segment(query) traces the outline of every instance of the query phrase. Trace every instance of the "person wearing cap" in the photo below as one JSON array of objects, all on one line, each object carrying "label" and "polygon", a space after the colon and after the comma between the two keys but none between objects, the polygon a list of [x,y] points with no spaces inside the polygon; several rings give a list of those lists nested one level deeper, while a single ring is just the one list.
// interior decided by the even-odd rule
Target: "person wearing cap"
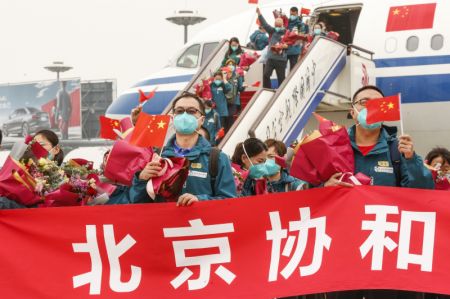
[{"label": "person wearing cap", "polygon": [[[286,32],[286,28],[284,26],[284,22],[282,18],[276,18],[275,21],[274,27],[270,26],[262,15],[259,8],[257,8],[256,11],[258,15],[258,19],[262,27],[266,30],[270,37],[269,42],[267,56],[267,61],[264,68],[263,75],[263,88],[272,88],[271,81],[271,75],[275,69],[277,77],[278,82],[278,86],[280,86],[284,80],[285,76],[287,61],[287,57],[286,50],[288,46],[284,44],[281,44],[281,41]],[[281,51],[274,51],[270,47],[278,45],[281,47]]]},{"label": "person wearing cap", "polygon": [[232,124],[232,117],[230,120],[229,115],[228,104],[227,99],[225,95],[232,91],[233,87],[227,80],[227,72],[223,73],[219,71],[214,74],[214,81],[210,85],[211,89],[212,99],[216,107],[216,111],[220,117],[220,124],[224,127],[225,133],[228,131]]},{"label": "person wearing cap", "polygon": [[[247,86],[244,82],[244,77],[237,72],[237,64],[235,60],[230,59],[226,61],[226,66],[229,70],[228,74],[224,74],[224,78],[226,77],[228,82],[232,87],[231,91],[226,95],[227,98],[232,97],[228,101],[228,112],[231,119],[241,111],[240,93],[244,91]],[[232,124],[232,119],[231,122]]]},{"label": "person wearing cap", "polygon": [[207,138],[207,139],[213,147],[214,146],[216,145],[216,136],[221,127],[220,117],[219,115],[213,107],[213,102],[209,100],[204,102],[205,106],[205,119],[203,125],[203,127],[207,130],[209,134],[209,138]]}]

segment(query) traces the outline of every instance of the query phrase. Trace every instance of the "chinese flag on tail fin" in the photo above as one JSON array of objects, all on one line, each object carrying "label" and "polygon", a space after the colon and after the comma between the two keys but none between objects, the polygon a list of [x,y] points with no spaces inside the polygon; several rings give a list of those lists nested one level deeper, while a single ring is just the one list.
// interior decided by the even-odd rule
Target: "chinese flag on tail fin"
[{"label": "chinese flag on tail fin", "polygon": [[251,4],[258,4],[258,0],[248,0],[248,3]]},{"label": "chinese flag on tail fin", "polygon": [[372,124],[377,122],[390,121],[397,121],[401,119],[400,108],[400,99],[399,95],[395,95],[387,97],[378,99],[374,99],[367,101],[366,107],[367,109],[367,123]]},{"label": "chinese flag on tail fin", "polygon": [[100,122],[100,137],[106,139],[116,140],[118,136],[114,130],[115,129],[120,131],[120,121],[118,120],[109,118],[104,116],[100,116],[99,120]]},{"label": "chinese flag on tail fin", "polygon": [[424,29],[428,29],[433,28],[434,18],[436,6],[436,3],[426,3],[428,4],[423,4],[400,6],[395,6],[390,8],[386,28],[386,32],[390,32],[408,30]]},{"label": "chinese flag on tail fin", "polygon": [[130,144],[141,147],[153,147],[151,146],[159,147],[163,147],[170,120],[170,115],[151,115],[141,112],[138,119],[132,135],[130,140]]}]

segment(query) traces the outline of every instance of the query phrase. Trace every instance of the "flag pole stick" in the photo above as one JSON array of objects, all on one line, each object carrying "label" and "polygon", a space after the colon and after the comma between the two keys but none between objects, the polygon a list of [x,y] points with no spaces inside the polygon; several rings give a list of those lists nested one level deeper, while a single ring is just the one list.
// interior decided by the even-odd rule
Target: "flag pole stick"
[{"label": "flag pole stick", "polygon": [[402,110],[401,105],[402,107],[401,93],[397,94],[399,95],[399,104],[400,120],[400,131],[401,135],[404,135],[403,124]]}]

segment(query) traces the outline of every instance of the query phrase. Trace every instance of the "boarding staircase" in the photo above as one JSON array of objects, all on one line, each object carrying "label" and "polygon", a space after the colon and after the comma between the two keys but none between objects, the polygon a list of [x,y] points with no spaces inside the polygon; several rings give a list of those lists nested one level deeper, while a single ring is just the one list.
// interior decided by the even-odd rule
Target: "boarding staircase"
[{"label": "boarding staircase", "polygon": [[[350,96],[361,86],[375,83],[374,69],[375,65],[372,59],[373,53],[353,45],[345,45],[333,40],[323,37],[315,38],[308,52],[289,74],[277,90],[259,88],[251,86],[255,81],[262,81],[263,65],[257,61],[253,64],[245,76],[245,82],[249,87],[241,95],[242,111],[228,132],[219,145],[223,152],[231,156],[237,143],[242,141],[249,137],[256,137],[264,140],[270,138],[281,140],[288,145],[300,138],[305,127],[314,111],[347,111],[350,107]],[[191,80],[177,95],[187,92],[194,92],[194,87],[204,79],[211,77],[220,67],[229,45],[226,40],[220,42],[218,46]],[[171,104],[165,109],[164,113],[170,113]],[[249,49],[243,50],[254,51]]]},{"label": "boarding staircase", "polygon": [[288,145],[299,139],[305,126],[309,120],[313,112],[320,108],[321,111],[347,111],[350,107],[350,98],[354,91],[364,85],[375,83],[374,71],[375,66],[372,60],[373,53],[361,48],[351,45],[347,46],[324,37],[315,39],[308,52],[305,56],[294,68],[276,91],[263,89],[255,93],[246,107],[220,144],[219,148],[229,155],[233,154],[236,144],[250,137],[256,137],[262,140],[273,138],[282,141]]}]

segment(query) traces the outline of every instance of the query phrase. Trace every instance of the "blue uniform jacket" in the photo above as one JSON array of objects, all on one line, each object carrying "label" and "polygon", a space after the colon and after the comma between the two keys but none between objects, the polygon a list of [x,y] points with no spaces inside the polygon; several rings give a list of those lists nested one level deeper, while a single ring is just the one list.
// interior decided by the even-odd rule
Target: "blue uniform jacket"
[{"label": "blue uniform jacket", "polygon": [[[353,150],[355,162],[355,173],[361,172],[372,178],[373,185],[380,186],[396,186],[396,179],[389,149],[389,143],[393,141],[396,137],[395,133],[390,135],[385,127],[382,128],[378,141],[374,148],[364,157],[355,142],[355,125],[348,130]],[[419,188],[426,189],[434,189],[431,172],[425,168],[422,158],[416,154],[410,159],[405,159],[402,155],[401,160],[401,187]]]},{"label": "blue uniform jacket", "polygon": [[265,48],[268,44],[269,43],[268,36],[265,32],[261,32],[260,30],[256,30],[250,37],[250,41],[255,44],[256,48],[256,50],[261,50]]},{"label": "blue uniform jacket", "polygon": [[203,125],[208,131],[210,136],[210,141],[209,139],[210,144],[214,146],[216,142],[215,138],[217,134],[217,133],[221,127],[220,117],[218,113],[213,109],[213,110],[205,115],[205,119]]},{"label": "blue uniform jacket", "polygon": [[[208,171],[209,167],[208,163],[211,146],[208,141],[200,135],[197,144],[185,156],[190,162],[189,171],[189,175],[180,195],[185,193],[189,193],[195,195],[201,200],[221,199],[237,197],[236,189],[229,159],[222,151],[220,154],[218,164],[218,174],[216,178],[213,194],[210,177]],[[143,203],[152,201],[146,191],[146,187],[147,181],[139,180],[139,171],[135,176],[131,187],[120,186],[110,197],[110,199],[106,204]],[[164,149],[162,157],[175,157],[179,156],[174,148],[175,136],[173,136],[168,142]],[[155,202],[163,202],[157,196]]]},{"label": "blue uniform jacket", "polygon": [[224,117],[229,116],[228,106],[227,104],[227,100],[224,94],[230,91],[231,91],[232,87],[230,83],[222,83],[222,84],[218,86],[213,82],[210,84],[212,96],[212,99],[216,105],[216,110],[220,117]]},{"label": "blue uniform jacket", "polygon": [[148,203],[152,201],[148,195],[146,191],[146,187],[147,181],[139,180],[139,173],[136,173],[133,179],[131,187],[119,185],[116,189],[110,196],[109,200],[104,204],[125,204],[144,203]]},{"label": "blue uniform jacket", "polygon": [[284,192],[301,190],[306,188],[307,184],[307,183],[299,179],[290,176],[286,170],[281,170],[281,175],[280,180],[271,182],[269,180],[268,185],[268,192],[271,193],[279,193]]},{"label": "blue uniform jacket", "polygon": [[[220,154],[218,164],[218,174],[215,183],[213,193],[209,171],[209,157],[211,150],[211,146],[208,141],[201,136],[200,135],[197,143],[188,153],[184,155],[190,162],[188,177],[182,191],[182,194],[187,193],[193,194],[199,198],[199,200],[205,200],[231,198],[237,197],[236,188],[229,158],[222,151]],[[165,157],[174,157],[179,156],[174,148],[175,136],[173,136],[168,142],[164,149],[162,156]]]}]

